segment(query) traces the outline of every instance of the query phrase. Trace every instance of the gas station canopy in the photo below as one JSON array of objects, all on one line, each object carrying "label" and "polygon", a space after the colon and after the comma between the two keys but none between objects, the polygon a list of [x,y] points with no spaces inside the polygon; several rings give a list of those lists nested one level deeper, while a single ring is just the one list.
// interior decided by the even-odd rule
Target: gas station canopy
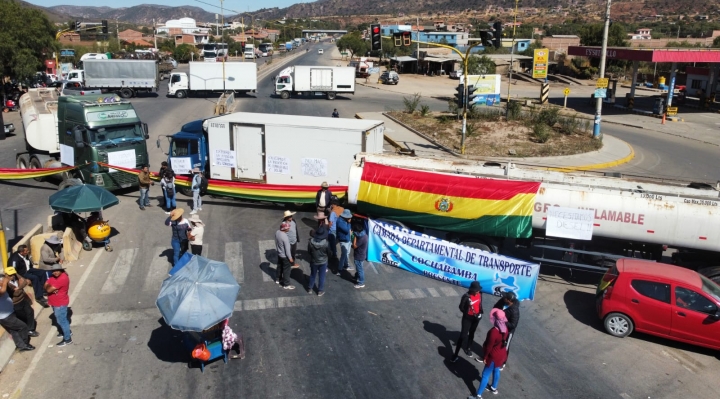
[{"label": "gas station canopy", "polygon": [[[688,63],[693,62],[716,63],[720,63],[720,49],[696,49],[684,48],[640,49],[609,47],[606,53],[606,58],[613,60],[646,61],[644,62],[679,62]],[[600,58],[602,53],[601,47],[587,46],[570,46],[568,49],[568,55],[577,56],[582,56],[592,58]]]}]

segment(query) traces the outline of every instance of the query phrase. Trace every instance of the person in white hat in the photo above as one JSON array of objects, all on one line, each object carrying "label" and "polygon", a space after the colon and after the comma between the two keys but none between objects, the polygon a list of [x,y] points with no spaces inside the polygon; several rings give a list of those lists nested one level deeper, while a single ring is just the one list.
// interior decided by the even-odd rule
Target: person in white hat
[{"label": "person in white hat", "polygon": [[291,247],[291,258],[295,261],[291,264],[293,269],[299,268],[300,266],[297,262],[296,253],[297,249],[297,245],[300,239],[299,237],[297,225],[292,216],[297,212],[292,212],[287,209],[284,213],[284,222],[286,222],[291,226],[287,232],[288,239]]},{"label": "person in white hat", "polygon": [[62,244],[62,239],[59,238],[54,234],[46,239],[41,249],[41,268],[46,269],[57,263],[62,264],[64,260],[64,257],[61,244]]},{"label": "person in white hat", "polygon": [[191,184],[191,188],[193,193],[193,208],[190,214],[193,215],[202,210],[201,186],[202,180],[201,173],[200,169],[196,167],[191,171],[193,175]]},{"label": "person in white hat", "polygon": [[202,253],[203,240],[204,228],[204,224],[198,215],[194,214],[190,219],[191,230],[188,231],[188,236],[190,248],[193,255],[201,255]]},{"label": "person in white hat", "polygon": [[316,196],[315,202],[316,206],[318,212],[322,212],[327,213],[331,204],[331,198],[333,195],[329,189],[329,185],[327,181],[322,182],[320,190],[317,191]]},{"label": "person in white hat", "polygon": [[278,262],[276,270],[276,276],[275,283],[280,285],[282,288],[291,290],[296,288],[290,284],[291,265],[296,261],[291,255],[290,246],[287,233],[290,228],[290,223],[283,221],[275,234],[275,239],[276,249],[278,256]]}]

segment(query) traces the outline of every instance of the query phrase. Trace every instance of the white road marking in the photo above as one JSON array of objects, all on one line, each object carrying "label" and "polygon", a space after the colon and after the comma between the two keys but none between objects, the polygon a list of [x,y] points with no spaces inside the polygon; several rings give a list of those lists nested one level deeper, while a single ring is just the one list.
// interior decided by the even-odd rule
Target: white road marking
[{"label": "white road marking", "polygon": [[[28,367],[23,374],[15,390],[11,396],[14,399],[19,398],[22,392],[29,381],[41,359],[50,344],[52,339],[57,339],[53,333],[48,333],[35,353]],[[74,303],[88,278],[92,273],[93,269],[98,260],[105,251],[98,250],[70,295],[70,305]]]},{"label": "white road marking", "polygon": [[277,252],[274,240],[262,240],[258,242],[260,258],[260,265],[262,272],[263,282],[272,282],[275,276],[276,276],[275,265],[277,265]]},{"label": "white road marking", "polygon": [[619,395],[624,399],[631,399],[631,396],[626,393],[620,393]]},{"label": "white road marking", "polygon": [[100,292],[102,294],[112,294],[120,292],[124,286],[133,264],[138,251],[137,247],[132,249],[127,249],[121,250],[119,255],[113,267]]},{"label": "white road marking", "polygon": [[148,309],[136,310],[117,311],[98,313],[88,314],[73,316],[73,325],[96,325],[131,321],[152,320],[157,319],[162,316],[157,308],[146,308]]},{"label": "white road marking", "polygon": [[242,253],[243,253],[242,246],[242,242],[229,242],[225,244],[225,262],[229,267],[232,273],[235,277],[237,281],[240,285],[244,284],[244,269]]},{"label": "white road marking", "polygon": [[170,265],[166,257],[161,255],[167,248],[155,248],[151,262],[143,287],[143,291],[149,292],[154,291],[158,293],[164,279],[168,278],[168,273],[170,269]]},{"label": "white road marking", "polygon": [[424,298],[427,296],[426,295],[420,288],[412,290],[408,289],[395,290],[395,296],[399,299],[413,299]]},{"label": "white road marking", "polygon": [[360,294],[362,299],[366,301],[394,300],[394,299],[390,292],[391,291],[384,290],[382,291],[361,291]]},{"label": "white road marking", "polygon": [[458,294],[456,290],[452,287],[448,286],[444,286],[439,288],[444,295],[449,296],[457,296]]},{"label": "white road marking", "polygon": [[429,287],[431,288],[426,288],[429,293],[431,297],[439,297],[440,295],[435,288]]}]

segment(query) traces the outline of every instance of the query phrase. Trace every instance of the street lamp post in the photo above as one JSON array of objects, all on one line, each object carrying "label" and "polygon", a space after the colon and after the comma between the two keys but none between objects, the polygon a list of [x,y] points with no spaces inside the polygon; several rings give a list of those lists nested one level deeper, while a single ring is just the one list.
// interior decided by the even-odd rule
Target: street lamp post
[{"label": "street lamp post", "polygon": [[513,33],[511,49],[511,53],[509,69],[508,76],[507,101],[506,106],[506,121],[509,121],[510,113],[510,88],[512,80],[513,66],[514,47],[515,43],[516,30],[517,22],[518,6],[519,0],[515,0],[515,7],[513,27]]},{"label": "street lamp post", "polygon": [[[601,54],[599,76],[601,79],[605,77],[605,70],[607,47],[609,27],[610,20],[611,0],[607,0],[606,7],[603,36]],[[594,121],[593,138],[597,139],[601,139],[601,124],[602,102],[602,98],[596,98],[596,111]]]}]

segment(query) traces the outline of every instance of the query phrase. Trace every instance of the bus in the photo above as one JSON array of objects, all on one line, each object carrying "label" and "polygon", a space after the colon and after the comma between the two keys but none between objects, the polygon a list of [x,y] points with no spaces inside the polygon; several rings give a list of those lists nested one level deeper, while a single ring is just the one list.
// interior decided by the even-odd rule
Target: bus
[{"label": "bus", "polygon": [[222,61],[222,59],[227,57],[228,53],[228,43],[208,43],[203,46],[203,57],[205,61]]}]

